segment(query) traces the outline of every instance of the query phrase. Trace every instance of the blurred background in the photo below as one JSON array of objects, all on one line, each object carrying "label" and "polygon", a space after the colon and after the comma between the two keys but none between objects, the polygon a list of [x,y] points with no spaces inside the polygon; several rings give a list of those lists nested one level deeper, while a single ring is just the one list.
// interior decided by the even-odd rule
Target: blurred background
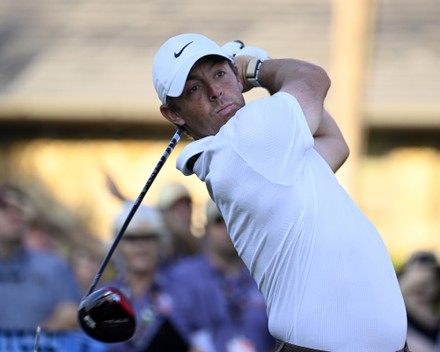
[{"label": "blurred background", "polygon": [[[111,223],[121,204],[108,189],[105,177],[110,176],[127,197],[136,198],[175,131],[159,114],[159,101],[152,86],[151,69],[154,54],[163,41],[182,32],[202,33],[222,44],[235,39],[266,49],[272,57],[294,57],[320,64],[329,72],[333,84],[327,100],[327,107],[341,126],[351,149],[351,158],[337,174],[344,186],[379,229],[395,262],[400,263],[411,253],[421,248],[440,252],[440,2],[436,0],[288,0],[224,0],[220,2],[160,0],[0,0],[0,181],[19,184],[38,201],[46,220],[62,231],[72,233],[79,229],[99,239],[109,240]],[[175,168],[176,156],[188,140],[183,138],[153,184],[144,201],[147,205],[156,203],[161,186],[171,181],[181,182],[189,188],[195,200],[194,224],[203,224],[203,207],[208,196],[203,184],[194,177],[183,177]],[[249,100],[266,93],[254,91],[245,97]]]}]

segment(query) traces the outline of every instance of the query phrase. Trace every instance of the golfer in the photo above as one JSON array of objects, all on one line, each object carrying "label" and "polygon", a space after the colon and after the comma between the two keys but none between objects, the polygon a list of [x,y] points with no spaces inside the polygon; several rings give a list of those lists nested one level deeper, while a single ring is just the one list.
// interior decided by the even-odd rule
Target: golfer
[{"label": "golfer", "polygon": [[[194,140],[178,156],[177,167],[186,175],[195,174],[204,182],[211,197],[221,211],[236,249],[250,271],[266,301],[270,332],[279,342],[277,351],[391,352],[408,350],[405,343],[407,328],[405,307],[391,260],[379,233],[339,184],[334,173],[348,157],[348,148],[335,122],[323,107],[330,84],[329,78],[323,69],[312,64],[294,59],[269,59],[259,54],[254,57],[238,52],[233,58],[214,42],[199,34],[182,34],[169,39],[159,49],[153,62],[153,81],[161,102],[160,110],[163,116],[176,126],[182,126]],[[268,90],[271,95],[245,104],[243,92],[260,86]]]}]

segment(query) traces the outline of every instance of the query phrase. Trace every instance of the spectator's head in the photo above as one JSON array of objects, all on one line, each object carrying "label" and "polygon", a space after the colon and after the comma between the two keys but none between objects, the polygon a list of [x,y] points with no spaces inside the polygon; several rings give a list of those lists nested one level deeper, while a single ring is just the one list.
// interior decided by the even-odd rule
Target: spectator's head
[{"label": "spectator's head", "polygon": [[402,292],[406,300],[410,300],[423,304],[436,304],[440,298],[440,266],[434,253],[429,251],[418,251],[411,255],[400,271],[398,276]]},{"label": "spectator's head", "polygon": [[[87,293],[89,288],[93,281],[102,263],[107,252],[107,249],[104,243],[97,238],[86,232],[78,232],[73,235],[83,236],[87,243],[80,242],[72,245],[70,252],[69,260],[82,293],[83,294]],[[113,264],[111,261],[105,270],[103,278],[101,276],[101,282],[110,278],[114,270]]]},{"label": "spectator's head", "polygon": [[158,201],[158,206],[162,211],[166,211],[176,206],[176,204],[180,202],[185,203],[191,205],[192,201],[192,198],[189,191],[183,184],[174,182],[165,185],[161,188]]},{"label": "spectator's head", "polygon": [[222,216],[214,202],[210,200],[206,206],[206,215],[205,238],[206,244],[210,251],[214,252],[223,258],[228,259],[233,259],[238,258],[237,253],[229,236],[226,225]]},{"label": "spectator's head", "polygon": [[32,215],[33,208],[30,201],[24,192],[20,189],[11,185],[0,185],[0,247],[6,246],[9,248],[19,246],[23,243],[25,233],[30,219]]},{"label": "spectator's head", "polygon": [[192,219],[192,198],[189,191],[183,184],[177,183],[171,183],[164,186],[161,190],[159,195],[158,204],[159,209],[161,210],[165,218],[170,218],[170,221],[179,222],[179,225],[189,228],[191,227]]},{"label": "spectator's head", "polygon": [[[133,273],[140,274],[155,271],[158,265],[160,253],[160,243],[161,237],[165,235],[165,231],[160,214],[155,208],[143,205],[140,205],[127,228],[118,247],[122,258],[125,270]],[[118,214],[113,223],[113,231],[116,236],[132,208],[134,202],[125,202],[122,211]]]}]

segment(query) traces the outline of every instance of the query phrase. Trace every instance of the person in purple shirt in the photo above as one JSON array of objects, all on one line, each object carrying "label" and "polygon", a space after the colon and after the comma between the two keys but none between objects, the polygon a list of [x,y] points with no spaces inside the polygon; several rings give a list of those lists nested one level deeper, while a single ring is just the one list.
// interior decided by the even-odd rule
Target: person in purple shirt
[{"label": "person in purple shirt", "polygon": [[217,208],[213,202],[208,202],[206,209],[207,222],[202,254],[180,261],[169,273],[169,288],[174,304],[173,314],[178,325],[196,347],[202,352],[265,352],[274,351],[275,341],[270,335],[268,331],[266,309],[264,300],[248,271],[237,254],[227,232],[226,226]]},{"label": "person in purple shirt", "polygon": [[[160,214],[156,208],[141,205],[138,209],[128,226],[124,235],[119,244],[116,258],[117,276],[115,280],[108,282],[106,286],[116,287],[124,293],[131,304],[136,316],[136,329],[133,337],[125,342],[109,344],[107,352],[142,352],[146,350],[159,325],[165,317],[169,317],[173,307],[170,295],[165,290],[166,275],[160,269],[160,242],[166,230],[161,220]],[[134,203],[126,200],[122,210],[113,222],[113,230],[115,234],[119,231]]]}]

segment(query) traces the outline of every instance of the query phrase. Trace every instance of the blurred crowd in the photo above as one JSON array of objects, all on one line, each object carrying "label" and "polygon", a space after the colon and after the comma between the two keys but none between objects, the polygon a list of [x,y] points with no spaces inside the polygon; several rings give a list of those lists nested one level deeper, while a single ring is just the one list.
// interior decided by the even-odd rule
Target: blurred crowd
[{"label": "blurred crowd", "polygon": [[[269,352],[274,350],[275,342],[268,332],[264,300],[234,248],[227,232],[226,225],[213,202],[206,204],[204,233],[200,236],[194,235],[193,216],[194,207],[192,195],[183,184],[171,183],[162,187],[156,206],[141,205],[128,226],[98,287],[109,286],[119,288],[129,300],[135,312],[137,324],[134,336],[126,342],[106,344],[89,338],[79,327],[77,319],[78,304],[88,291],[110,244],[104,243],[80,228],[59,229],[50,222],[25,190],[11,184],[0,184],[0,299],[2,311],[0,315],[0,352],[29,351],[33,347],[37,326],[42,332],[39,341],[41,351],[154,352],[153,342],[164,348],[169,341],[178,338],[181,342],[182,352]],[[112,223],[110,243],[119,231],[133,205],[133,201],[117,192],[121,206]],[[160,334],[165,321],[173,327]]]},{"label": "blurred crowd", "polygon": [[[44,350],[79,352],[155,352],[151,347],[154,341],[164,346],[171,340],[181,339],[182,352],[274,352],[275,342],[268,332],[266,311],[263,298],[235,250],[222,217],[214,203],[210,201],[205,206],[205,228],[202,236],[195,236],[193,230],[193,196],[183,184],[169,183],[161,189],[157,204],[153,206],[141,205],[131,221],[99,285],[119,288],[127,297],[135,310],[137,324],[134,336],[126,342],[107,344],[91,339],[78,327],[77,314],[78,304],[87,292],[109,246],[80,228],[63,232],[43,216],[42,212],[25,190],[11,184],[0,184],[0,305],[0,352],[28,351],[33,344],[36,328],[40,326],[43,332],[39,343],[45,344]],[[440,352],[439,333],[440,265],[434,252],[419,251],[412,254],[397,272],[407,309],[408,321],[408,344],[413,352]],[[133,205],[133,201],[120,195],[121,207],[112,224],[112,239],[117,234]],[[173,336],[157,335],[165,321],[173,326]]]}]

